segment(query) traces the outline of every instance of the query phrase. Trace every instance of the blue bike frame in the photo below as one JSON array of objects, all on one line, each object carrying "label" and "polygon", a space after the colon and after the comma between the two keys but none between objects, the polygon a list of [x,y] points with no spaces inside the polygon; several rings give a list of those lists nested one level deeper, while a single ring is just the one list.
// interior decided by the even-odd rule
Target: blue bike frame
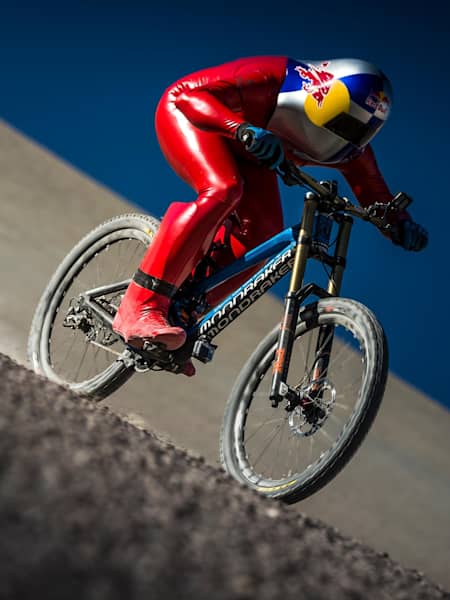
[{"label": "blue bike frame", "polygon": [[218,305],[206,314],[201,320],[188,330],[188,337],[206,336],[211,339],[227,326],[292,269],[296,248],[299,226],[286,228],[286,229],[250,251],[240,258],[196,286],[193,291],[194,296],[205,294],[229,279],[269,258],[271,259],[256,273]]}]

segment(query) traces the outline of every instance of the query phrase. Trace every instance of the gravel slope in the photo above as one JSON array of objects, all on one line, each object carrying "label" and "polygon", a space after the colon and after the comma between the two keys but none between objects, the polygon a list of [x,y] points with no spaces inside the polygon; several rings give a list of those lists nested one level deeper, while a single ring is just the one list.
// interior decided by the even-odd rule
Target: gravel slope
[{"label": "gravel slope", "polygon": [[156,436],[124,422],[112,412],[77,397],[0,355],[0,599],[32,598],[90,600],[169,598],[226,599],[312,598],[317,599],[419,599],[450,598],[449,594],[419,573],[399,566],[385,554],[377,553],[316,520],[292,512],[282,505],[262,498],[231,481],[228,476],[203,461],[158,440]]}]

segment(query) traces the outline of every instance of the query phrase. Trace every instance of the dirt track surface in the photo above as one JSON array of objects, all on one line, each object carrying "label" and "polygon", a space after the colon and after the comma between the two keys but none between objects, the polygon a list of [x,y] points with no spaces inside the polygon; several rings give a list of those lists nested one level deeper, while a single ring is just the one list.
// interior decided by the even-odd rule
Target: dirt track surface
[{"label": "dirt track surface", "polygon": [[81,399],[0,355],[0,599],[32,598],[88,600],[158,598],[235,599],[297,598],[331,599],[419,599],[450,598],[449,594],[416,571],[406,570],[385,555],[376,552],[316,520],[291,512],[283,505],[260,497],[239,485],[200,458],[188,454],[121,420],[111,411]]},{"label": "dirt track surface", "polygon": [[[318,493],[289,508],[294,516],[300,511],[337,527],[348,536],[353,536],[380,552],[387,550],[396,561],[425,572],[435,581],[450,589],[450,412],[390,372],[386,393],[379,414],[364,443],[343,471]],[[26,347],[31,319],[43,290],[57,265],[78,240],[99,223],[117,214],[141,211],[128,202],[0,120],[0,270],[6,283],[0,290],[0,351],[27,366]],[[256,345],[279,320],[282,311],[280,302],[268,293],[217,338],[219,346],[214,361],[208,365],[197,363],[198,376],[182,381],[167,373],[136,376],[106,400],[107,405],[126,420],[152,430],[175,444],[200,454],[212,465],[217,465],[219,431],[225,403],[233,381]],[[405,348],[406,352],[427,352],[433,350]]]}]

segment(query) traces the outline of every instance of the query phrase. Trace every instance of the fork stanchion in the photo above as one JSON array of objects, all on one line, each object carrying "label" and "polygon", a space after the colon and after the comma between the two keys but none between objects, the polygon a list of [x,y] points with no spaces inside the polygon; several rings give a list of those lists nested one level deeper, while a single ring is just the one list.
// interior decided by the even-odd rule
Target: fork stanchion
[{"label": "fork stanchion", "polygon": [[[316,381],[311,390],[312,394],[311,398],[316,402],[320,402],[323,398],[323,381],[327,378],[329,364],[334,338],[334,330],[332,326],[326,325],[320,325],[316,346],[316,358],[312,372],[312,381]],[[341,290],[343,275],[346,264],[346,259],[350,235],[353,223],[352,217],[348,215],[343,215],[340,219],[335,251],[334,256],[334,263],[332,271],[330,275],[327,291],[331,296],[338,296]]]},{"label": "fork stanchion", "polygon": [[296,294],[301,288],[311,247],[314,219],[318,204],[318,198],[313,194],[306,194],[303,215],[301,223],[289,290],[285,300],[285,309],[283,319],[281,324],[273,369],[272,387],[270,397],[273,406],[277,406],[282,397],[281,387],[286,381],[288,368],[293,345],[300,304],[300,300]]},{"label": "fork stanchion", "polygon": [[303,217],[301,223],[293,268],[290,281],[289,292],[294,293],[298,291],[302,286],[312,240],[312,232],[316,210],[318,205],[318,198],[312,194],[307,194],[305,198]]},{"label": "fork stanchion", "polygon": [[330,276],[327,290],[330,295],[336,296],[340,294],[342,283],[343,275],[346,265],[346,259],[350,236],[353,223],[353,218],[348,215],[344,215],[339,225],[339,228],[334,256],[334,265]]}]

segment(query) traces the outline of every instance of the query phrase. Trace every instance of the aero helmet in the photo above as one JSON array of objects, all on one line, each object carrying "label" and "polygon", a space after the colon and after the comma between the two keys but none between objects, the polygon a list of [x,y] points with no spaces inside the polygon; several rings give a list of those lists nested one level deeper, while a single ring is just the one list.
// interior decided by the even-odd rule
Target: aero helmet
[{"label": "aero helmet", "polygon": [[269,124],[269,128],[291,143],[297,154],[306,159],[326,163],[340,162],[362,150],[383,126],[389,115],[392,103],[392,92],[390,82],[381,70],[366,61],[354,59],[340,59],[324,61],[303,61],[288,59],[285,79],[278,96],[276,108]]}]

